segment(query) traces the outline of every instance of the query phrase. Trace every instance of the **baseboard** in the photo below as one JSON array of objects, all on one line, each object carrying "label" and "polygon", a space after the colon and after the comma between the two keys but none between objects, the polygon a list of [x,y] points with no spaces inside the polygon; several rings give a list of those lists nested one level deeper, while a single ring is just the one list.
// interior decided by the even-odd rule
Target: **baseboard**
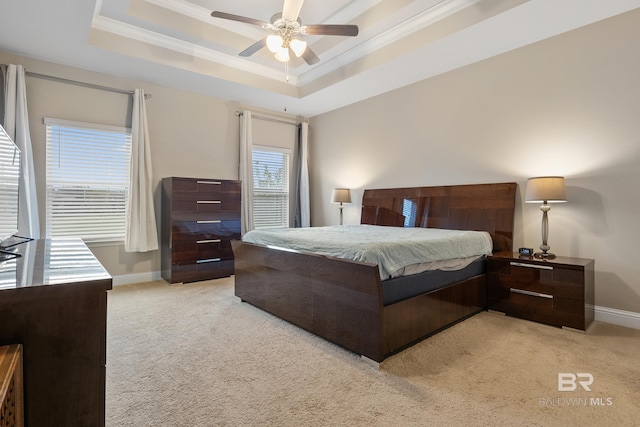
[{"label": "baseboard", "polygon": [[599,306],[594,306],[595,316],[595,320],[602,322],[640,330],[640,313],[626,311]]},{"label": "baseboard", "polygon": [[156,271],[154,272],[150,272],[134,274],[123,275],[115,276],[113,278],[113,286],[117,286],[124,285],[147,282],[155,281],[161,279],[161,271]]}]

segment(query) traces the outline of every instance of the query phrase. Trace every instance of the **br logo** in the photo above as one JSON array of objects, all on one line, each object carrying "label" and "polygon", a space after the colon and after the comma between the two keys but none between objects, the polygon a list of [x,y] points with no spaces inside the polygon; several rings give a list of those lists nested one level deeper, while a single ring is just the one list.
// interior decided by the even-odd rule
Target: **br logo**
[{"label": "br logo", "polygon": [[586,391],[591,391],[590,386],[594,381],[594,376],[589,373],[558,373],[558,391],[575,391],[579,385]]}]

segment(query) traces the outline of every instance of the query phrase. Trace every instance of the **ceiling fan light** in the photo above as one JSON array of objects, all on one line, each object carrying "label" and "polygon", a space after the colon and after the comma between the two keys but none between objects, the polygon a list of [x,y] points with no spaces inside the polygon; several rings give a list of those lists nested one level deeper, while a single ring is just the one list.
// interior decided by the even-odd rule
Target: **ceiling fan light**
[{"label": "ceiling fan light", "polygon": [[289,53],[289,49],[287,48],[282,48],[275,52],[275,58],[279,61],[284,62],[288,62],[290,58]]},{"label": "ceiling fan light", "polygon": [[305,41],[297,39],[292,39],[290,42],[290,47],[291,49],[297,57],[300,57],[304,52],[306,50],[307,44]]},{"label": "ceiling fan light", "polygon": [[273,53],[277,53],[278,51],[282,49],[283,40],[281,36],[273,34],[268,36],[266,40],[266,44],[269,50]]}]

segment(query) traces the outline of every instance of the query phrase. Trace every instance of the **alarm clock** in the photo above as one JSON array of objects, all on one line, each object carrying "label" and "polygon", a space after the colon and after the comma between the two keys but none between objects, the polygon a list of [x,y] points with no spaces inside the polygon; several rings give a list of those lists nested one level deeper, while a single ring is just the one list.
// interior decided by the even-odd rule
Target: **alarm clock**
[{"label": "alarm clock", "polygon": [[534,250],[531,248],[522,247],[518,249],[518,253],[521,255],[530,256],[534,255]]}]

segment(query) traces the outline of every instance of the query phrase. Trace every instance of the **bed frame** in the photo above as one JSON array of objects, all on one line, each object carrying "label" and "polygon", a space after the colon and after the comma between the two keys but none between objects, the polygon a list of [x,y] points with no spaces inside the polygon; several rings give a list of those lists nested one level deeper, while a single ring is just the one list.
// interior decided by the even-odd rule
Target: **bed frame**
[{"label": "bed frame", "polygon": [[[486,280],[484,274],[386,306],[383,302],[382,286],[377,265],[302,252],[273,248],[232,240],[235,262],[235,294],[242,300],[358,354],[379,363],[389,356],[439,331],[483,310],[486,306]],[[512,250],[512,245],[516,183],[500,183],[448,186],[364,190],[361,223],[365,224],[425,227],[489,231],[494,242],[494,251]]]}]

